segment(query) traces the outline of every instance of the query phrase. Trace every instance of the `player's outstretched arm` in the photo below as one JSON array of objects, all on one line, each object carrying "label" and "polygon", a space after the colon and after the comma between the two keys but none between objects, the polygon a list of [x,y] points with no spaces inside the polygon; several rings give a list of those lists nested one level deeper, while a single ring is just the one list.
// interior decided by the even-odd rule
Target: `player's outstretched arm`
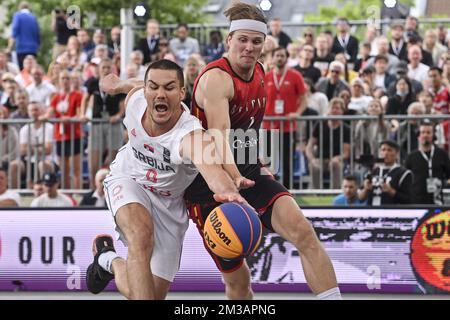
[{"label": "player's outstretched arm", "polygon": [[190,160],[196,167],[207,183],[210,190],[214,192],[214,199],[219,202],[237,202],[249,205],[244,198],[240,195],[237,187],[222,166],[222,160],[216,149],[213,139],[207,132],[200,130],[196,130],[185,136],[180,145],[180,154],[182,158]]},{"label": "player's outstretched arm", "polygon": [[254,181],[247,179],[241,175],[234,161],[232,150],[230,148],[228,131],[231,127],[229,115],[229,102],[232,98],[234,94],[234,88],[232,80],[228,74],[218,69],[212,69],[206,73],[200,78],[195,98],[203,108],[208,122],[209,134],[213,136],[216,142],[216,146],[223,161],[223,168],[230,176],[236,186],[240,189],[248,188],[254,186]]},{"label": "player's outstretched arm", "polygon": [[113,74],[109,74],[100,81],[100,89],[104,92],[111,95],[124,94],[128,94],[132,89],[136,88],[140,88],[144,86],[144,82],[136,78],[132,78],[124,80],[121,80],[117,75]]}]

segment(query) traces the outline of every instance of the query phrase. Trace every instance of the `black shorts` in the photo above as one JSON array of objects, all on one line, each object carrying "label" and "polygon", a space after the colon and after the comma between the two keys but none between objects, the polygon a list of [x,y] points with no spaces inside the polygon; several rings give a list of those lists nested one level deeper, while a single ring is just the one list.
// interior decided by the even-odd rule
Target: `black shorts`
[{"label": "black shorts", "polygon": [[[268,229],[273,231],[271,220],[273,205],[278,198],[285,195],[291,195],[287,189],[277,181],[276,181],[272,175],[259,175],[253,179],[255,182],[255,186],[251,188],[239,191],[240,193],[247,201],[258,213],[262,224]],[[221,204],[216,202],[206,203],[192,203],[187,200],[187,206],[190,217],[196,225],[203,239],[203,230],[204,222],[211,211]],[[243,262],[243,258],[231,260],[221,258],[211,252],[204,241],[204,245],[216,264],[219,270],[227,273],[232,272],[240,268]]]},{"label": "black shorts", "polygon": [[[80,154],[81,150],[81,139],[77,139],[73,140],[57,141],[56,146],[57,155],[60,157],[64,156],[65,157]],[[64,146],[64,154],[62,154],[63,150],[63,144]],[[72,151],[72,143],[73,145],[73,154]]]}]

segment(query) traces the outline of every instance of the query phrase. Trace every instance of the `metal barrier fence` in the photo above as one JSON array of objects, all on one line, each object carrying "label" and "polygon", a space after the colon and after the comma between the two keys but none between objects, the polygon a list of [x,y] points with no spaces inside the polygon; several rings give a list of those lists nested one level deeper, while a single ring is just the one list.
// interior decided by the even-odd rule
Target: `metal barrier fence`
[{"label": "metal barrier fence", "polygon": [[[373,166],[378,154],[378,143],[386,139],[394,139],[401,147],[401,160],[417,147],[418,124],[425,118],[440,124],[436,133],[438,139],[437,144],[450,153],[450,115],[392,116],[379,117],[362,116],[309,116],[293,118],[281,117],[265,117],[265,123],[279,123],[281,133],[286,128],[291,129],[280,137],[279,143],[270,143],[271,152],[268,165],[276,176],[295,194],[339,194],[342,177],[346,174],[354,174],[361,178]],[[56,143],[53,136],[49,137],[43,129],[38,136],[32,136],[32,130],[28,129],[25,142],[13,137],[18,135],[17,127],[22,126],[30,128],[35,124],[30,120],[22,120],[0,119],[3,131],[0,139],[0,155],[3,165],[8,164],[8,181],[11,189],[16,189],[22,193],[32,193],[32,183],[40,179],[38,169],[46,168],[45,162],[49,161],[55,168],[64,192],[75,193],[84,193],[93,186],[93,180],[96,170],[112,161],[118,148],[112,146],[117,143],[113,137],[113,125],[106,120],[96,119],[87,124],[74,119],[70,120],[52,119],[48,121],[52,124],[63,123],[70,127],[71,137],[75,136],[76,126],[81,126],[82,138],[78,140],[72,139],[65,143]],[[346,123],[337,127],[334,132],[327,129],[330,121]],[[284,163],[288,163],[290,175],[283,178],[283,172],[288,167],[282,167]],[[340,157],[337,161],[332,162],[326,154],[335,154]],[[307,144],[313,136],[317,137],[315,146]],[[55,153],[59,148],[59,154],[66,155],[64,162]],[[45,153],[45,147],[50,142],[52,151]],[[316,160],[308,159],[308,147],[313,155]],[[348,148],[348,157],[342,152]],[[292,161],[284,162],[289,156]],[[276,136],[272,131],[271,140]],[[287,139],[287,143],[283,143],[283,139]],[[314,167],[311,161],[316,162]],[[10,145],[15,141],[16,145]]]},{"label": "metal barrier fence", "polygon": [[[85,122],[78,119],[51,119],[46,122],[42,122],[39,129],[34,128],[35,122],[32,120],[0,119],[4,134],[0,136],[0,157],[2,166],[8,168],[8,187],[24,194],[32,193],[33,184],[42,178],[44,172],[54,172],[59,177],[60,187],[64,192],[75,193],[84,193],[93,187],[95,172],[102,167],[109,164],[114,158],[116,150],[111,149],[111,145],[117,145],[118,141],[113,141],[113,127],[120,126],[120,131],[124,130],[121,123],[111,124],[108,120],[100,119],[95,119]],[[63,137],[73,137],[69,140],[55,141],[56,125],[60,128],[59,134]],[[124,143],[125,134],[121,134],[123,140],[120,146]],[[77,131],[79,138],[75,138]]]}]

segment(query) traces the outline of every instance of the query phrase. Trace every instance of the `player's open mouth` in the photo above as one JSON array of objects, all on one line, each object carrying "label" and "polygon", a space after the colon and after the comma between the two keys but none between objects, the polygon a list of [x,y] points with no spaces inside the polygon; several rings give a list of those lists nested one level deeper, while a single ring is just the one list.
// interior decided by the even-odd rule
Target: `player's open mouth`
[{"label": "player's open mouth", "polygon": [[169,109],[168,108],[167,104],[161,103],[156,103],[155,106],[154,106],[157,112],[165,112]]}]

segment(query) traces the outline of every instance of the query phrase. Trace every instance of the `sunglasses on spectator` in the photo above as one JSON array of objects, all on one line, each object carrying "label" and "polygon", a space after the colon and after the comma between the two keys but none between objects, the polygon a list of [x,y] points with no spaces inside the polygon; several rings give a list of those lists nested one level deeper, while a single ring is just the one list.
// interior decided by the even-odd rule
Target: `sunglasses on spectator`
[{"label": "sunglasses on spectator", "polygon": [[339,73],[342,71],[338,70],[330,70],[331,73]]},{"label": "sunglasses on spectator", "polygon": [[306,34],[305,32],[304,37],[311,37],[314,35],[307,33]]}]

